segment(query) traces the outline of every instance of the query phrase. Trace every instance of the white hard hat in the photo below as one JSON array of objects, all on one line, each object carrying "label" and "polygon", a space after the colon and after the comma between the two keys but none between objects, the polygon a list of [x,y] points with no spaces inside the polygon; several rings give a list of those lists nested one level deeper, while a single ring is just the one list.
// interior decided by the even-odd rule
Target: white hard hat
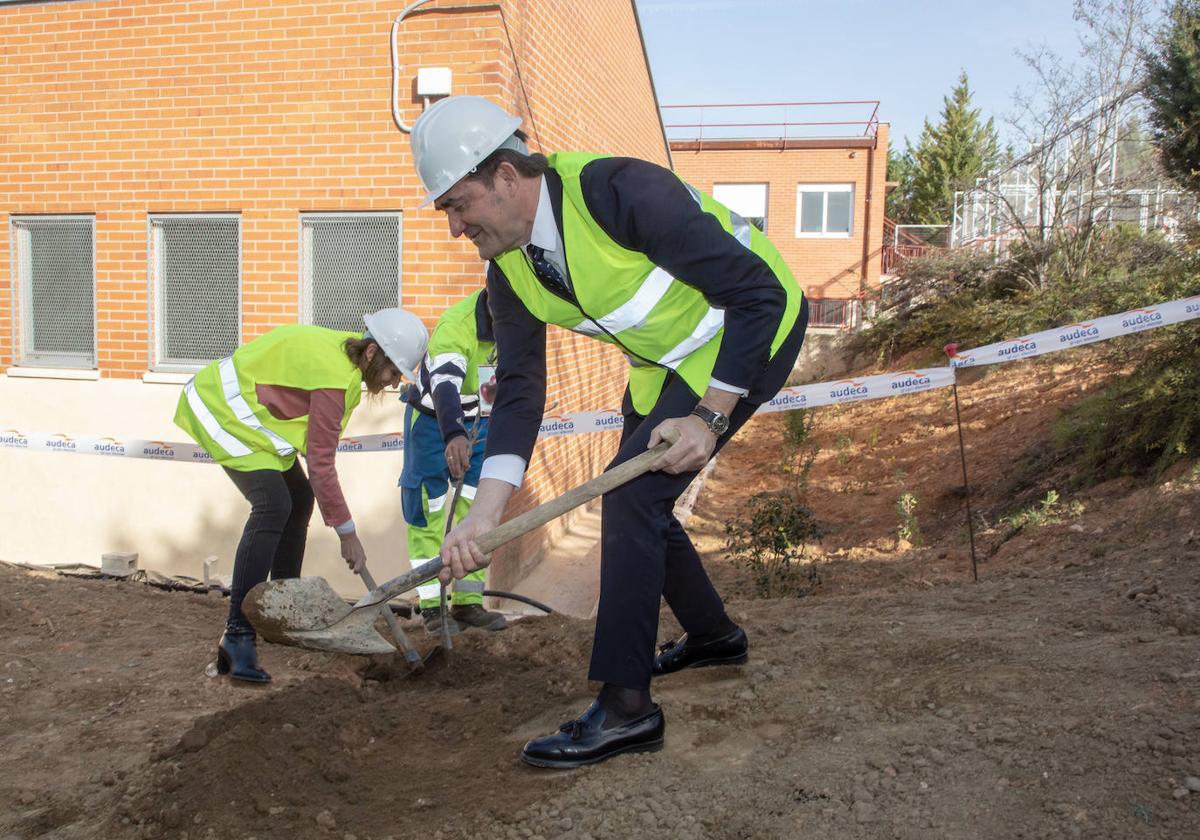
[{"label": "white hard hat", "polygon": [[420,206],[424,207],[441,196],[491,154],[501,148],[510,148],[527,155],[527,146],[514,135],[522,121],[483,97],[464,95],[447,97],[430,106],[414,123],[410,137],[411,148],[418,174],[427,193]]},{"label": "white hard hat", "polygon": [[387,356],[410,381],[418,381],[416,371],[426,352],[429,334],[421,319],[403,308],[387,308],[364,316],[367,331],[366,336],[375,340]]}]

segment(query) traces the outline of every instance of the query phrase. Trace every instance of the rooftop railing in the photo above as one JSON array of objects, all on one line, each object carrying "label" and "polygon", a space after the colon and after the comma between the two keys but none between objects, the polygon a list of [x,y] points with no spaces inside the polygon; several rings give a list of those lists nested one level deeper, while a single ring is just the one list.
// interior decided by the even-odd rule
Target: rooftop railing
[{"label": "rooftop railing", "polygon": [[874,139],[879,127],[879,100],[843,100],[830,101],[662,105],[663,119],[668,141],[718,141],[741,140],[774,141],[834,139]]}]

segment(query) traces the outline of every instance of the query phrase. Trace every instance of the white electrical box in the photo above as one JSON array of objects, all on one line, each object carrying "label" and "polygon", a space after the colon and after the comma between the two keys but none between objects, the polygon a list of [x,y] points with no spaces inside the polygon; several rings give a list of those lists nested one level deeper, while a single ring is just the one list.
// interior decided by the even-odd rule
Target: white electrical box
[{"label": "white electrical box", "polygon": [[417,73],[417,87],[416,92],[418,96],[449,96],[451,92],[452,78],[451,69],[447,67],[435,67],[433,68],[420,68]]}]

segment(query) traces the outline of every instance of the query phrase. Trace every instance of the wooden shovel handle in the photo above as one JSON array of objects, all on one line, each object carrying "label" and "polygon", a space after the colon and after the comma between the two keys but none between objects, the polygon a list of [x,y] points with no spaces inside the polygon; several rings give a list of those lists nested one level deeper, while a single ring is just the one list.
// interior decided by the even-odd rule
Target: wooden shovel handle
[{"label": "wooden shovel handle", "polygon": [[[669,427],[662,432],[663,441],[656,446],[605,472],[583,484],[504,523],[480,537],[476,542],[482,553],[486,554],[573,509],[647,472],[652,464],[678,440],[678,431]],[[436,557],[385,583],[365,596],[354,605],[353,609],[363,608],[381,603],[415,587],[438,574],[443,567],[442,558]]]}]

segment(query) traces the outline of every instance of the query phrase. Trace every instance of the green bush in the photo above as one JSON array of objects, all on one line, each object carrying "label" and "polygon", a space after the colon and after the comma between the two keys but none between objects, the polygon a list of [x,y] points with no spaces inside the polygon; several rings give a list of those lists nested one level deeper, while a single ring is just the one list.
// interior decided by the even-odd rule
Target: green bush
[{"label": "green bush", "polygon": [[922,544],[922,537],[919,525],[915,512],[920,503],[913,493],[904,492],[897,501],[895,508],[898,520],[897,536],[900,541],[905,541],[915,546]]},{"label": "green bush", "polygon": [[1078,501],[1072,501],[1064,510],[1059,493],[1051,488],[1037,505],[1025,508],[1013,514],[1002,517],[999,521],[1015,530],[1061,523],[1065,515],[1075,519],[1084,512],[1084,505]]},{"label": "green bush", "polygon": [[757,595],[763,597],[803,595],[820,582],[816,567],[806,562],[808,543],[819,538],[821,531],[811,510],[799,502],[793,492],[759,493],[750,498],[746,507],[747,515],[726,523],[726,549],[732,561],[750,571]]},{"label": "green bush", "polygon": [[810,440],[812,421],[810,413],[803,409],[797,409],[784,412],[784,431],[785,457],[790,457]]},{"label": "green bush", "polygon": [[[923,349],[933,358],[947,342],[956,342],[964,349],[1200,293],[1200,226],[1188,223],[1183,242],[1171,242],[1157,234],[1144,235],[1129,225],[1104,229],[1086,241],[1059,236],[1036,248],[1014,246],[1004,261],[984,264],[977,255],[945,253],[905,262],[893,308],[856,338],[854,350],[874,353],[883,364],[901,354]],[[1104,346],[1111,357],[1134,372],[1065,412],[1057,426],[1054,446],[1039,446],[1014,472],[1012,488],[1035,490],[1048,479],[1075,488],[1127,474],[1153,480],[1178,460],[1200,456],[1200,325],[1192,322],[1108,342]],[[1029,280],[1035,271],[1043,271],[1045,282],[1039,285]]]},{"label": "green bush", "polygon": [[1133,374],[1118,379],[1114,384],[1067,410],[1056,426],[1054,460],[1075,465],[1074,486],[1085,486],[1128,474],[1156,481],[1173,463],[1200,455],[1200,325],[1191,322],[1160,330],[1147,346],[1126,348],[1141,358]]},{"label": "green bush", "polygon": [[[973,252],[945,252],[904,261],[897,290],[884,299],[884,314],[850,343],[852,352],[871,354],[883,365],[906,353],[923,349],[935,357],[949,341],[969,348],[1200,292],[1200,278],[1193,241],[1176,246],[1157,234],[1144,235],[1129,226],[1116,226],[1098,235],[1080,259],[1081,245],[1065,238],[1039,246],[1040,252],[1016,244],[1003,261],[992,264],[990,257]],[[1028,281],[1033,262],[1047,260],[1049,278],[1044,286],[1034,288]]]}]

